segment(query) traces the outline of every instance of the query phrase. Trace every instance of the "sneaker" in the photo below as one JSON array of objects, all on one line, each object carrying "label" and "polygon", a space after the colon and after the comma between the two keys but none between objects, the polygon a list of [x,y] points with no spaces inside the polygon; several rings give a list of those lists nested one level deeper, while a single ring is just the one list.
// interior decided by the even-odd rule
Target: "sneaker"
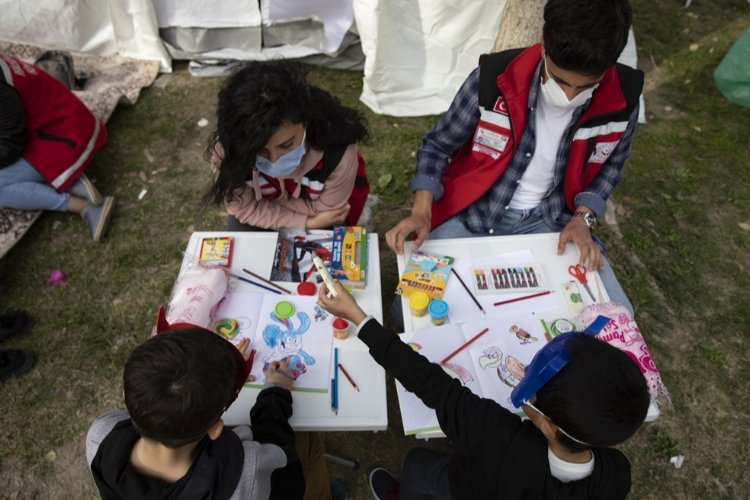
[{"label": "sneaker", "polygon": [[29,331],[32,323],[30,316],[25,311],[19,310],[15,310],[13,311],[9,311],[1,315],[0,316],[0,341],[5,340],[13,336],[22,334]]},{"label": "sneaker", "polygon": [[81,174],[72,185],[67,192],[76,197],[88,200],[89,203],[93,205],[101,205],[103,201],[102,195],[88,178],[85,174]]},{"label": "sneaker", "polygon": [[114,197],[106,197],[101,205],[88,204],[81,213],[82,218],[89,224],[92,232],[93,240],[98,243],[106,230],[114,203]]},{"label": "sneaker", "polygon": [[376,500],[396,500],[398,497],[399,486],[398,482],[393,474],[383,468],[374,468],[369,475],[369,482],[371,493]]},{"label": "sneaker", "polygon": [[342,480],[334,479],[330,481],[331,500],[348,500],[348,489],[345,483]]},{"label": "sneaker", "polygon": [[35,364],[36,358],[35,354],[30,351],[15,349],[4,349],[0,351],[0,382],[3,382],[11,377],[21,375],[31,370]]}]

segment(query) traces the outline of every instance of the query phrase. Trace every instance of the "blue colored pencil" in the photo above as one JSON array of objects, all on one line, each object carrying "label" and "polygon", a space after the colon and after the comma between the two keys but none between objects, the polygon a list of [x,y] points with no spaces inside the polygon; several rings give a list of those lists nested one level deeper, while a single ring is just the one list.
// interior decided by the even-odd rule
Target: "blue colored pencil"
[{"label": "blue colored pencil", "polygon": [[275,294],[281,294],[282,292],[280,291],[259,283],[253,281],[238,275],[230,274],[230,276],[239,280],[261,288],[266,290]]},{"label": "blue colored pencil", "polygon": [[334,413],[338,414],[338,348],[334,346],[334,367],[333,390],[333,401],[332,406]]}]

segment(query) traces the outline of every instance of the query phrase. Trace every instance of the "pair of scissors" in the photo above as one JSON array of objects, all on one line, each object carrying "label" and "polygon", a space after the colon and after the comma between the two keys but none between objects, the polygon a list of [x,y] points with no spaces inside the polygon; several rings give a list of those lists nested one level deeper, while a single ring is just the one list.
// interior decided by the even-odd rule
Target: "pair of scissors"
[{"label": "pair of scissors", "polygon": [[590,296],[592,300],[596,303],[597,302],[588,284],[586,275],[587,275],[586,268],[580,263],[574,266],[572,264],[568,269],[570,275],[575,278],[578,282],[582,284]]}]

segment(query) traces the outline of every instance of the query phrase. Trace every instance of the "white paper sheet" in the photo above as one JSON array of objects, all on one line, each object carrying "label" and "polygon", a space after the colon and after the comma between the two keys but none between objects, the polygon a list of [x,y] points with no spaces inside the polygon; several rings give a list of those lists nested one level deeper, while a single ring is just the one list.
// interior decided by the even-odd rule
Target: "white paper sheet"
[{"label": "white paper sheet", "polygon": [[[515,316],[519,314],[545,312],[565,306],[564,299],[556,292],[548,295],[495,307],[493,303],[530,294],[528,292],[514,293],[507,292],[496,294],[474,294],[486,312],[488,317],[498,317]],[[472,280],[470,269],[487,265],[508,266],[538,263],[531,249],[471,260],[463,259],[457,259],[453,267],[471,290]],[[450,306],[449,319],[450,323],[455,324],[477,320],[483,316],[459,281],[453,276],[448,282],[444,297]],[[559,288],[556,283],[549,283],[545,276],[544,281],[551,291]]]},{"label": "white paper sheet", "polygon": [[[257,350],[251,374],[256,377],[256,382],[250,386],[261,387],[264,380],[263,367],[267,363],[285,358],[290,359],[290,366],[298,370],[299,375],[295,382],[293,390],[303,390],[317,392],[327,392],[329,388],[329,378],[333,339],[331,322],[333,317],[317,306],[315,297],[273,295],[242,292],[234,292],[229,294],[214,316],[217,321],[226,318],[235,319],[238,323],[240,332],[231,341],[236,344],[243,338],[250,338],[252,348]],[[292,302],[295,307],[295,314],[286,322],[271,318],[275,305],[282,300]]]}]

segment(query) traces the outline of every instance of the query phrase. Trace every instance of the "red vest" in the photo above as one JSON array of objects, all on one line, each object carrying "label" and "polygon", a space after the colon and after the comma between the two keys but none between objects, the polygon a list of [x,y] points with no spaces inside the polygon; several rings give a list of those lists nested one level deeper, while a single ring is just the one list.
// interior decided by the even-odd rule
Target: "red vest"
[{"label": "red vest", "polygon": [[[541,50],[538,44],[521,51],[516,50],[484,55],[480,59],[479,105],[481,116],[473,137],[455,154],[443,177],[444,195],[432,206],[432,224],[433,228],[466,208],[487,193],[500,178],[512,159],[526,123],[529,90],[534,73],[541,59]],[[575,210],[574,198],[590,184],[625,132],[630,115],[637,105],[643,82],[643,73],[619,64],[608,69],[585,110],[577,121],[564,177],[563,186],[566,203],[571,212]]]},{"label": "red vest", "polygon": [[11,86],[16,90],[24,110],[26,121],[26,146],[22,155],[48,182],[60,192],[66,191],[87,166],[94,153],[104,145],[107,133],[103,123],[95,117],[87,107],[65,86],[41,70],[16,58],[0,54],[0,81]]},{"label": "red vest", "polygon": [[[346,148],[344,147],[324,152],[323,158],[308,172],[301,178],[300,199],[318,200],[325,187],[325,183],[328,177],[338,165]],[[358,163],[354,186],[348,200],[350,208],[345,221],[346,225],[357,225],[365,204],[370,188],[363,157],[357,154]],[[281,184],[283,180],[285,192],[294,193],[298,184],[292,179],[278,179],[259,172],[260,191],[263,198],[274,199],[281,195]]]}]

